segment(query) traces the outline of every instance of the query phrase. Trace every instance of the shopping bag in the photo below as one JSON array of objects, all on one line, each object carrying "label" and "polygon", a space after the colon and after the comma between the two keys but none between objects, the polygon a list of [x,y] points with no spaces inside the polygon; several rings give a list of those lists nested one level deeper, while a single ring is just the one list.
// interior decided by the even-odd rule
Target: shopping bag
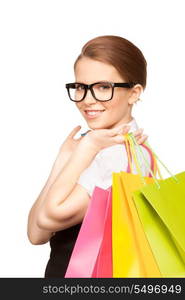
[{"label": "shopping bag", "polygon": [[183,172],[175,175],[178,180],[178,183],[173,181],[172,178],[168,178],[160,183],[160,189],[157,188],[156,183],[142,187],[138,192],[134,192],[133,196],[138,212],[141,221],[151,247],[163,277],[185,277],[185,187],[185,172]]},{"label": "shopping bag", "polygon": [[[103,252],[100,255],[99,260],[98,257],[102,243],[106,243],[105,238],[104,240],[105,229],[110,228],[110,225],[108,221],[107,214],[110,218],[110,208],[109,208],[111,201],[111,190],[110,188],[106,190],[96,186],[93,191],[93,193],[87,210],[80,229],[75,245],[73,249],[65,276],[65,278],[73,277],[76,278],[81,278],[85,277],[89,278],[98,276],[98,272],[106,272],[105,266],[101,266],[101,259]],[[111,268],[112,260],[108,260],[107,264],[107,271],[111,273]],[[108,245],[110,250],[111,244],[111,240]],[[110,237],[111,232],[109,232],[109,239]]]},{"label": "shopping bag", "polygon": [[[133,201],[132,196],[133,191],[143,186],[139,175],[126,172],[117,173],[113,172],[112,177],[112,241],[113,273],[113,277],[160,277],[161,275],[154,256],[144,232]],[[130,169],[131,171],[131,159],[129,154],[130,148],[127,152]],[[155,169],[153,157],[151,154],[151,165],[154,172]],[[149,177],[144,178],[148,183],[153,182],[153,178]]]},{"label": "shopping bag", "polygon": [[[173,175],[168,169],[160,160],[156,154],[152,151],[153,154],[160,164],[161,163],[166,170],[171,176],[166,179],[162,179],[158,180],[153,173],[153,183],[147,184],[141,187],[136,191],[133,192],[133,199],[145,233],[160,271],[163,277],[185,277],[185,172],[183,172]],[[134,145],[141,155],[143,154],[141,149],[134,140]]]},{"label": "shopping bag", "polygon": [[112,187],[108,187],[109,194],[107,200],[108,201],[107,206],[107,210],[106,214],[104,230],[103,237],[99,253],[97,259],[95,267],[93,271],[92,277],[95,278],[111,278],[113,274],[112,273]]}]

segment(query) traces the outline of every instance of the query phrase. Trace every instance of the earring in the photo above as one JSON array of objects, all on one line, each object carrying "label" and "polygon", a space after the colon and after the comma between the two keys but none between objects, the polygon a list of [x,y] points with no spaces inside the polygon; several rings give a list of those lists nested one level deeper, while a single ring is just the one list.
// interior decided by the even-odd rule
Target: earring
[{"label": "earring", "polygon": [[136,106],[137,104],[138,101],[142,101],[139,97],[135,102]]},{"label": "earring", "polygon": [[137,104],[138,101],[142,101],[143,100],[139,98],[132,103],[133,104]]}]

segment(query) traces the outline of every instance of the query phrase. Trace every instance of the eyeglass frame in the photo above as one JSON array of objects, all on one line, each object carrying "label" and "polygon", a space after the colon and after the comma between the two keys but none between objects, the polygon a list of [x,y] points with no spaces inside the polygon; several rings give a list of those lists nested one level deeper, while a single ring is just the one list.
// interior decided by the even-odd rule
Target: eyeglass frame
[{"label": "eyeglass frame", "polygon": [[[76,102],[80,102],[84,100],[87,94],[88,89],[90,90],[92,95],[95,100],[102,102],[110,101],[113,97],[114,93],[114,89],[115,87],[132,88],[132,87],[137,84],[133,82],[115,83],[107,81],[100,81],[90,84],[86,84],[78,82],[69,83],[65,84],[66,90],[67,88],[68,95],[71,101]],[[111,84],[112,88],[112,94],[110,99],[106,100],[101,100],[97,99],[93,90],[93,86],[100,83],[107,83]],[[85,88],[85,92],[83,98],[80,100],[73,100],[70,95],[69,89],[71,84],[80,84]]]}]

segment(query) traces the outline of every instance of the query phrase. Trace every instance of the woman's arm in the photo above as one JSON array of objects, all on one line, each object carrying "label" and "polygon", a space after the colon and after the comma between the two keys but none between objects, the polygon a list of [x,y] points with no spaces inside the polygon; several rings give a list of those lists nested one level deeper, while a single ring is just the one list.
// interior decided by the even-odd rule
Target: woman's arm
[{"label": "woman's arm", "polygon": [[[30,211],[28,216],[27,233],[28,238],[31,243],[35,245],[44,243],[48,242],[56,230],[53,230],[52,227],[47,228],[38,226],[40,210],[45,200],[49,190],[59,174],[63,169],[68,162],[70,157],[74,154],[75,149],[82,139],[83,137],[77,138],[79,139],[74,139],[74,137],[79,130],[81,126],[76,126],[71,132],[61,146],[58,154],[50,174],[46,183],[32,207]],[[90,198],[86,190],[78,184],[79,188],[77,193],[80,191],[84,195],[81,197],[87,201]],[[63,227],[63,223],[61,223],[61,230]],[[70,172],[74,171],[74,164],[72,170]],[[43,221],[41,216],[41,223]],[[87,155],[83,156],[87,158]],[[77,156],[78,158],[78,153]],[[90,163],[91,159],[89,162]]]},{"label": "woman's arm", "polygon": [[50,188],[45,199],[40,207],[38,214],[37,224],[41,229],[56,231],[64,229],[76,224],[82,221],[86,211],[90,197],[85,189],[76,183],[81,174],[91,163],[98,152],[98,149],[87,143],[81,142],[73,153],[67,164],[66,164],[53,183]]},{"label": "woman's arm", "polygon": [[[71,156],[55,178],[51,175],[44,189],[33,206],[29,215],[28,228],[28,234],[30,241],[34,244],[42,244],[48,241],[52,237],[53,232],[65,229],[81,222],[85,214],[90,198],[85,188],[76,183],[83,170],[87,168],[98,152],[102,149],[118,143],[123,143],[123,134],[127,132],[130,129],[128,127],[124,128],[121,135],[120,126],[116,128],[105,130],[96,130],[91,132],[77,144]],[[65,149],[66,151],[66,144]]]},{"label": "woman's arm", "polygon": [[50,239],[54,233],[52,230],[41,229],[37,224],[37,219],[39,208],[42,204],[49,190],[49,189],[58,175],[63,166],[68,162],[69,156],[64,153],[61,153],[60,158],[60,167],[58,164],[58,160],[56,159],[48,178],[44,186],[32,207],[30,211],[28,216],[27,233],[30,242],[35,245],[45,243],[50,240]]},{"label": "woman's arm", "polygon": [[[51,177],[48,181],[43,191],[31,209],[28,220],[28,236],[30,241],[34,244],[41,244],[47,242],[51,237],[54,232],[71,226],[80,222],[83,218],[90,198],[86,190],[81,186],[76,183],[83,170],[87,168],[101,148],[107,147],[121,141],[123,142],[123,137],[118,136],[118,129],[120,132],[120,128],[109,130],[97,130],[90,132],[84,137],[77,140],[73,139],[75,132],[80,129],[77,126],[68,137],[61,148],[61,152],[56,161],[57,169],[61,169],[57,178],[52,182]],[[74,151],[68,156],[71,157],[65,167],[60,168],[63,153],[68,153]],[[125,128],[125,134],[129,129],[123,125],[122,128]],[[119,141],[114,140],[119,137]]]},{"label": "woman's arm", "polygon": [[30,211],[28,216],[27,233],[29,241],[34,245],[41,244],[45,243],[50,240],[50,239],[54,233],[51,229],[48,230],[38,227],[37,222],[39,209],[43,202],[51,186],[58,175],[68,161],[77,145],[81,141],[82,137],[78,138],[79,139],[74,139],[74,137],[79,130],[80,130],[81,126],[76,126],[70,133],[65,140],[61,146],[59,150],[59,152],[54,163],[51,171],[46,183],[45,184],[37,199],[33,205]]}]

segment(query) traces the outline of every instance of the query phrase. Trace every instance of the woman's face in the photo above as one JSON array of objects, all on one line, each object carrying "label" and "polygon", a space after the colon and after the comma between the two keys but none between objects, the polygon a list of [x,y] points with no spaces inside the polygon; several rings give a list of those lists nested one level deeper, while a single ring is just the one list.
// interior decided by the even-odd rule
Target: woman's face
[{"label": "woman's face", "polygon": [[[90,91],[88,91],[84,100],[78,103],[75,103],[82,115],[85,119],[87,123],[89,128],[94,129],[106,129],[113,128],[120,124],[127,123],[132,119],[131,115],[131,111],[133,103],[136,102],[142,90],[142,86],[138,84],[130,89],[119,87],[114,87],[114,93],[113,98],[109,101],[105,102],[101,102],[94,99]],[[108,81],[117,83],[120,82],[126,82],[120,75],[116,69],[111,65],[88,58],[83,58],[78,61],[76,66],[75,73],[75,81],[86,84],[90,84],[101,81]],[[88,114],[87,110],[99,110],[102,112],[96,112],[94,116]]]}]

